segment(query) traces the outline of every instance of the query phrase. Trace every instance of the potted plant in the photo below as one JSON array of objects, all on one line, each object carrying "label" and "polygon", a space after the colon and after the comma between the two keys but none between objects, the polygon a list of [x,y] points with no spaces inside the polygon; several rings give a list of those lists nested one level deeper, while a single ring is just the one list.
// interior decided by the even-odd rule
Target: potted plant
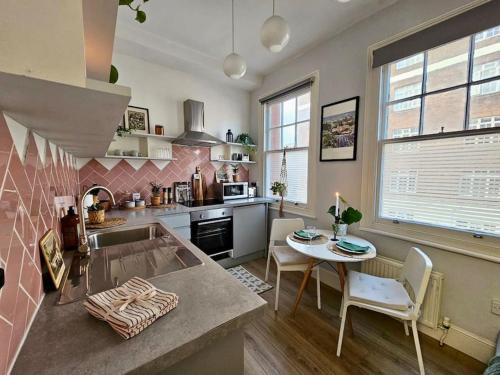
[{"label": "potted plant", "polygon": [[240,143],[243,147],[243,149],[246,155],[250,155],[254,150],[255,149],[255,145],[253,140],[248,133],[242,133],[238,135],[236,139],[236,143]]},{"label": "potted plant", "polygon": [[285,183],[277,181],[273,182],[271,187],[270,189],[273,193],[273,195],[278,195],[282,198],[280,200],[279,215],[280,217],[284,217],[283,212],[284,197],[286,193],[287,187]]},{"label": "potted plant", "polygon": [[237,164],[233,164],[231,165],[232,173],[233,182],[239,182],[240,180],[239,174],[239,170],[240,166]]},{"label": "potted plant", "polygon": [[[359,211],[349,206],[346,200],[337,194],[337,200],[336,205],[332,205],[327,212],[334,217],[334,224],[332,224],[332,229],[334,233],[334,240],[336,240],[337,235],[342,236],[347,235],[347,230],[349,225],[359,222],[362,218],[362,213]],[[347,207],[340,213],[340,201]]]},{"label": "potted plant", "polygon": [[89,222],[89,224],[102,224],[105,220],[105,210],[103,206],[99,203],[95,203],[90,206],[87,207],[88,216]]},{"label": "potted plant", "polygon": [[151,189],[152,193],[151,200],[151,205],[155,206],[159,206],[161,203],[161,190],[163,186],[163,184],[156,182],[150,182]]}]

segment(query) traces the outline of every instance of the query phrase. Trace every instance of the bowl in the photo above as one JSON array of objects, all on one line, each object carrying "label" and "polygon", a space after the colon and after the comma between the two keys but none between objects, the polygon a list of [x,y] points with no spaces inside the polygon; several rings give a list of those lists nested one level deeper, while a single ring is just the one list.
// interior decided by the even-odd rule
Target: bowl
[{"label": "bowl", "polygon": [[137,199],[139,200],[135,200],[135,207],[144,207],[145,205],[145,200],[143,199]]},{"label": "bowl", "polygon": [[127,208],[134,208],[135,206],[135,202],[133,201],[125,201],[123,204],[124,207]]}]

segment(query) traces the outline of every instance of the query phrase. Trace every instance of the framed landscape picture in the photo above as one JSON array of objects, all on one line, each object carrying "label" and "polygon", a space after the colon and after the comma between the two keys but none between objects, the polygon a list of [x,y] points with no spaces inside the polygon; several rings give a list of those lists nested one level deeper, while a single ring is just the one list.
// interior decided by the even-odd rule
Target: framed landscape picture
[{"label": "framed landscape picture", "polygon": [[359,108],[359,96],[355,97],[322,106],[321,115],[321,133],[320,156],[320,161],[339,161],[356,160],[356,154]]},{"label": "framed landscape picture", "polygon": [[51,228],[39,241],[39,245],[48,269],[50,276],[54,285],[56,289],[59,289],[65,270],[65,266],[59,244],[55,235]]},{"label": "framed landscape picture", "polygon": [[124,116],[124,125],[126,129],[129,129],[136,133],[149,134],[150,131],[149,126],[149,112],[147,108],[136,107],[132,106],[128,106]]}]

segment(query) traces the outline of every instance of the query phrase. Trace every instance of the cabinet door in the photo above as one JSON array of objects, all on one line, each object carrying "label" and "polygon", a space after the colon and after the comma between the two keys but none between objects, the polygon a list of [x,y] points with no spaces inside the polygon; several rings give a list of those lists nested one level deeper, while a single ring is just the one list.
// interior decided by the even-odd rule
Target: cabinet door
[{"label": "cabinet door", "polygon": [[174,229],[177,228],[190,226],[190,215],[188,214],[175,214],[171,215],[168,215],[160,216],[160,220],[169,226]]},{"label": "cabinet door", "polygon": [[266,204],[260,204],[233,208],[233,239],[234,257],[237,258],[265,249],[267,240],[266,229]]}]

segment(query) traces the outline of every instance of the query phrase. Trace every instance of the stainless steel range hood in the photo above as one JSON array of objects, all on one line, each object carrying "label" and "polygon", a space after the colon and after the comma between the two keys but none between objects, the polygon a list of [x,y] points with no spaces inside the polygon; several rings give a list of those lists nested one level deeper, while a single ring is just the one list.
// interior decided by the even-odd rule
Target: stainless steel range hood
[{"label": "stainless steel range hood", "polygon": [[204,131],[204,104],[205,103],[193,100],[186,100],[184,103],[184,123],[185,131],[171,143],[182,145],[209,147],[225,143],[223,141],[209,134]]}]

